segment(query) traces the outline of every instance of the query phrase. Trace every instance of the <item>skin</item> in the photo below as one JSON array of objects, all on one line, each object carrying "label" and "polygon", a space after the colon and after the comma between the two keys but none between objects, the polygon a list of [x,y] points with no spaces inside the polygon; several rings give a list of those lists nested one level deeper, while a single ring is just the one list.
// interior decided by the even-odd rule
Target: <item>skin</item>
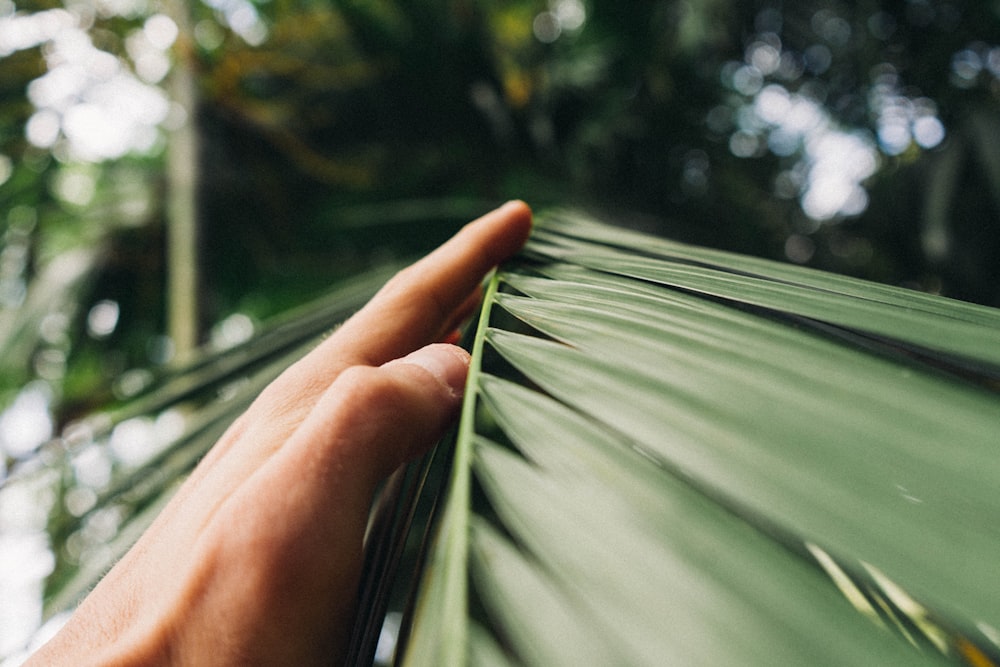
[{"label": "skin", "polygon": [[397,467],[429,449],[457,415],[469,363],[468,353],[445,341],[475,306],[484,274],[520,249],[531,230],[531,211],[523,202],[511,202],[464,227],[455,237],[419,262],[400,272],[362,309],[320,345],[270,384],[210,451],[146,533],[84,601],[61,631],[27,662],[31,665],[312,665],[338,663],[344,655],[353,620],[366,521],[376,486]]}]

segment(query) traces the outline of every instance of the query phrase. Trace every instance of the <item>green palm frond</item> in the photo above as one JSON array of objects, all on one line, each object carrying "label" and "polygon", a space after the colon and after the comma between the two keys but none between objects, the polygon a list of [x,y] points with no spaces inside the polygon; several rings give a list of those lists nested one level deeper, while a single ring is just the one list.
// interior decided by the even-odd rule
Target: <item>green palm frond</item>
[{"label": "green palm frond", "polygon": [[1000,653],[1000,597],[997,593],[1000,456],[1000,398],[996,393],[1000,351],[1000,313],[994,310],[824,273],[675,244],[597,224],[576,213],[543,215],[525,253],[493,278],[475,338],[472,371],[449,479],[404,651],[405,665],[507,664],[912,665],[953,660],[992,665]]},{"label": "green palm frond", "polygon": [[[996,591],[1000,463],[994,453],[1000,432],[1000,313],[994,310],[795,267],[677,244],[596,223],[577,213],[553,212],[540,217],[529,247],[492,279],[471,345],[474,359],[462,418],[453,442],[393,479],[383,492],[381,520],[370,527],[370,566],[353,664],[368,664],[392,585],[382,573],[416,559],[421,583],[398,650],[407,665],[510,664],[834,664],[1000,664],[1000,603]],[[388,274],[376,272],[268,328],[246,346],[218,353],[160,378],[145,394],[86,421],[17,472],[7,485],[36,485],[56,500],[48,528],[56,553],[56,571],[46,584],[47,612],[69,609],[138,534],[206,449],[264,385],[329,327],[360,306]],[[162,424],[171,437],[139,463],[116,459],[116,432],[133,423]],[[111,462],[111,478],[92,490],[80,476],[82,460],[98,456]],[[426,548],[396,536],[418,531],[436,502]],[[114,520],[114,536],[97,529]]]}]

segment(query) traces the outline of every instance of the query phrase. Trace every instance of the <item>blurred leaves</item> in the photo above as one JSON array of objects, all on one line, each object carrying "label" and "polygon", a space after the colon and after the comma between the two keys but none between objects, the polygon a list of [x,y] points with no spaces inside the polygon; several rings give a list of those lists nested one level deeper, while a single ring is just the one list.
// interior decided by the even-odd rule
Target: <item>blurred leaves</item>
[{"label": "blurred leaves", "polygon": [[[996,215],[989,127],[995,122],[997,86],[991,63],[1000,41],[990,7],[981,3],[892,3],[878,9],[810,2],[777,9],[770,3],[645,1],[622,8],[602,0],[486,2],[277,2],[259,5],[236,1],[187,6],[191,25],[172,41],[171,62],[196,74],[202,98],[188,119],[173,113],[161,129],[194,122],[202,144],[198,195],[202,234],[202,334],[235,311],[262,318],[321,293],[322,286],[364,268],[372,256],[388,252],[392,234],[343,232],[340,211],[360,205],[398,200],[500,200],[520,196],[538,205],[574,203],[631,212],[620,218],[673,238],[770,257],[784,257],[841,272],[992,302],[998,244],[994,226],[979,223]],[[102,226],[112,248],[144,247],[134,263],[118,262],[99,270],[84,301],[121,300],[121,333],[98,344],[96,353],[124,354],[132,365],[148,363],[147,341],[162,330],[163,189],[172,187],[162,173],[162,138],[145,157],[99,167],[94,198],[68,203],[61,173],[73,171],[62,139],[48,151],[26,145],[23,128],[32,110],[25,91],[55,52],[49,42],[4,57],[3,151],[12,161],[13,174],[0,188],[0,200],[39,212],[37,243],[60,227],[90,244],[104,204],[120,195],[113,185],[128,170],[148,170],[141,213],[129,215],[126,233]],[[804,155],[769,152],[754,90],[778,84],[796,99],[811,100],[832,124],[875,145],[890,111],[941,118],[950,141],[928,156],[916,148],[881,157],[878,173],[861,185],[870,192],[868,211],[819,224],[797,205],[808,184]],[[165,44],[163,17],[154,8],[125,4],[117,8],[72,6],[73,15],[94,44],[131,71],[149,74],[150,43]],[[410,223],[403,245],[431,246],[418,240],[430,219]],[[737,135],[758,147],[746,158],[734,155],[731,145]],[[140,285],[135,298],[113,293],[118,282]],[[925,252],[920,236],[949,239]],[[433,235],[438,240],[460,220],[447,219]],[[758,88],[732,82],[736,69]],[[961,145],[982,146],[974,158]],[[25,15],[42,7],[20,6]]]}]

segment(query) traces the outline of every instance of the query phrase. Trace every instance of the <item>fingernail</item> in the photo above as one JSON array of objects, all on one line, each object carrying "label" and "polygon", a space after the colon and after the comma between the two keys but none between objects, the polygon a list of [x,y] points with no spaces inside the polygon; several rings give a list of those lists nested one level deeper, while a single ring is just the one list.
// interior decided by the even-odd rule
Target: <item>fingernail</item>
[{"label": "fingernail", "polygon": [[506,201],[503,205],[502,204],[499,208],[504,211],[515,208],[520,209],[528,209],[528,206],[523,200],[517,199]]},{"label": "fingernail", "polygon": [[463,395],[470,359],[470,355],[463,349],[454,345],[437,343],[429,345],[391,363],[401,363],[419,366],[430,373],[456,397]]}]

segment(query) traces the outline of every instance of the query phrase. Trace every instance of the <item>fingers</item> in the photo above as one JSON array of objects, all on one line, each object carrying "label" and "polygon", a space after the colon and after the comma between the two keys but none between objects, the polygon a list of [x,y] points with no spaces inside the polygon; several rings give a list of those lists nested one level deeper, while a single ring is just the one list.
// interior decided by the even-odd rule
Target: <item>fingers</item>
[{"label": "fingers", "polygon": [[61,633],[64,648],[85,646],[74,637],[92,635],[99,644],[129,627],[133,643],[151,656],[239,664],[248,656],[269,664],[319,664],[342,650],[346,636],[330,637],[330,625],[349,631],[361,561],[361,545],[372,494],[378,482],[399,464],[425,451],[440,437],[459,409],[469,362],[469,354],[450,344],[428,344],[447,336],[475,304],[477,286],[490,269],[519,250],[530,232],[531,214],[525,203],[512,202],[466,226],[448,243],[389,282],[369,304],[323,344],[270,385],[191,476],[139,542],[84,603],[67,628],[83,629]]},{"label": "fingers", "polygon": [[[266,465],[251,470],[242,457],[229,457],[244,468],[242,483],[209,505],[198,537],[185,542],[200,549],[191,553],[200,577],[182,593],[169,635],[175,643],[176,654],[194,664],[198,650],[183,651],[184,646],[208,647],[222,664],[241,664],[237,656],[252,656],[262,664],[324,664],[343,653],[353,621],[356,588],[361,566],[363,538],[372,497],[378,482],[402,462],[420,454],[437,441],[459,410],[469,363],[469,353],[449,344],[433,344],[380,367],[355,366],[344,371],[321,396],[310,413],[279,448],[273,450]],[[222,642],[212,633],[223,622],[239,626]],[[175,546],[178,540],[161,541]]]},{"label": "fingers", "polygon": [[519,250],[526,240],[531,228],[531,211],[523,202],[513,201],[491,212],[466,226],[450,240],[425,258],[399,273],[371,301],[368,305],[348,321],[329,341],[333,345],[344,345],[352,363],[378,365],[437,339],[458,310],[467,300],[487,272]]},{"label": "fingers", "polygon": [[343,369],[357,365],[378,366],[432,342],[448,339],[459,318],[467,314],[475,301],[472,297],[486,273],[499,263],[516,253],[524,244],[531,230],[531,210],[524,202],[513,201],[468,224],[450,240],[420,261],[399,273],[362,309],[312,352],[290,368],[267,389],[258,404],[270,406],[267,421],[296,424]]},{"label": "fingers", "polygon": [[[380,367],[353,367],[343,372],[320,399],[313,410],[284,447],[300,466],[304,462],[297,457],[305,457],[311,464],[305,468],[325,474],[332,470],[348,470],[353,480],[366,480],[361,488],[371,487],[402,463],[424,453],[441,435],[454,418],[460,405],[469,364],[467,351],[452,345],[439,343],[426,346],[400,359],[389,362]],[[324,497],[329,498],[329,484],[320,487]],[[362,499],[365,507],[370,500],[370,496]],[[346,479],[343,484],[353,486]]]}]

